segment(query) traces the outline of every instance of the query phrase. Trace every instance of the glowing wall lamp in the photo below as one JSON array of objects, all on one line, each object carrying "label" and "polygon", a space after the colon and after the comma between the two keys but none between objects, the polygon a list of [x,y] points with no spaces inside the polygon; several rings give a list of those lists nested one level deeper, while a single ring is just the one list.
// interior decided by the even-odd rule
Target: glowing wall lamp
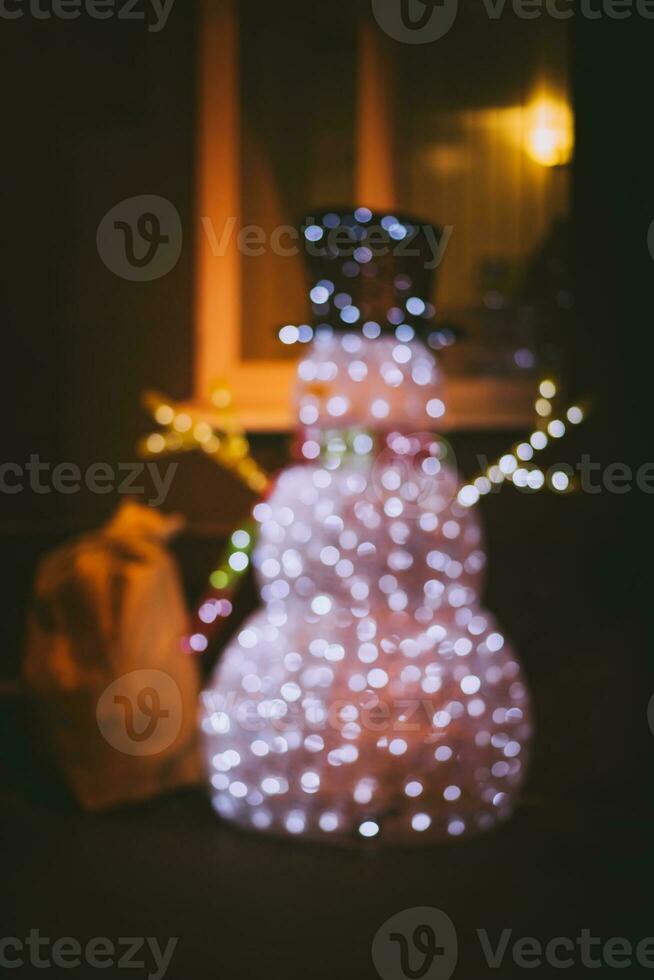
[{"label": "glowing wall lamp", "polygon": [[526,152],[530,158],[540,165],[548,167],[563,165],[569,162],[572,156],[574,142],[572,113],[567,103],[547,96],[539,96],[526,109],[526,123],[524,139]]}]

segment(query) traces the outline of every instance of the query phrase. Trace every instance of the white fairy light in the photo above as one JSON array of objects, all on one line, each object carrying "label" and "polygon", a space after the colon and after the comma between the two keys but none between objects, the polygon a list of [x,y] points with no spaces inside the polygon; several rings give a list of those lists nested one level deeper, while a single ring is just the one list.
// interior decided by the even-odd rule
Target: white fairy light
[{"label": "white fairy light", "polygon": [[562,471],[555,471],[551,477],[551,483],[553,488],[559,492],[563,492],[569,488],[570,482],[568,475]]},{"label": "white fairy light", "polygon": [[299,338],[299,331],[297,327],[293,325],[286,325],[279,330],[279,338],[283,344],[288,345],[295,344]]},{"label": "white fairy light", "polygon": [[476,486],[466,485],[459,491],[458,498],[459,503],[466,507],[474,506],[479,499],[480,491]]},{"label": "white fairy light", "polygon": [[510,475],[517,469],[517,460],[513,454],[507,454],[502,456],[498,464],[501,472],[505,475]]},{"label": "white fairy light", "polygon": [[413,816],[411,822],[412,828],[416,831],[421,832],[425,831],[430,827],[432,820],[428,814],[424,813],[418,813]]},{"label": "white fairy light", "polygon": [[547,428],[548,434],[554,438],[561,438],[565,433],[565,424],[560,420],[557,419],[550,422]]}]

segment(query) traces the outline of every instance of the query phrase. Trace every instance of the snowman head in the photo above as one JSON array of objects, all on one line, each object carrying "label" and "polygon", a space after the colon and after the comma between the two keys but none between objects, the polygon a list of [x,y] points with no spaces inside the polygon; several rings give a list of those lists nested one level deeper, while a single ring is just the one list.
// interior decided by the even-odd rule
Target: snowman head
[{"label": "snowman head", "polygon": [[383,335],[373,340],[355,332],[344,333],[318,330],[307,355],[299,362],[293,401],[302,430],[316,429],[321,431],[354,427],[375,432],[429,430],[436,427],[445,410],[441,373],[433,355],[421,341],[414,338],[405,343],[390,335]]}]

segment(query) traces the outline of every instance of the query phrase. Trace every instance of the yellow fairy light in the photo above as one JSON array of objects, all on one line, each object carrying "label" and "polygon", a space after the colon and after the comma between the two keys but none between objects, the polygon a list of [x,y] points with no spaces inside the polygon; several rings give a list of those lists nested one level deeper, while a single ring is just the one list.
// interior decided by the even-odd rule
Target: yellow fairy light
[{"label": "yellow fairy light", "polygon": [[550,415],[552,411],[552,406],[550,402],[545,398],[539,398],[535,404],[535,409],[538,415],[542,417],[546,417]]},{"label": "yellow fairy light", "polygon": [[155,420],[161,425],[167,426],[173,421],[175,413],[172,407],[166,404],[158,406],[154,414]]},{"label": "yellow fairy light", "polygon": [[211,402],[218,408],[224,409],[231,405],[232,399],[231,393],[227,387],[221,385],[216,387],[215,387],[211,393]]},{"label": "yellow fairy light", "polygon": [[213,455],[219,451],[221,444],[221,440],[213,433],[208,440],[202,441],[201,446],[202,450],[208,455]]},{"label": "yellow fairy light", "polygon": [[156,392],[147,392],[144,396],[144,404],[156,421],[165,426],[166,432],[152,434],[140,442],[139,449],[143,455],[154,455],[199,449],[220,466],[235,474],[255,493],[260,494],[266,490],[270,479],[251,456],[247,437],[228,408],[231,404],[231,394],[222,383],[213,389],[210,399],[218,412],[187,404],[180,405]]},{"label": "yellow fairy light", "polygon": [[186,413],[179,413],[174,417],[173,424],[176,431],[180,433],[188,432],[192,428],[193,422],[192,418]]},{"label": "yellow fairy light", "polygon": [[247,455],[249,447],[246,439],[242,436],[234,436],[229,439],[228,444],[228,451],[234,459],[244,458]]},{"label": "yellow fairy light", "polygon": [[161,453],[166,447],[165,439],[158,433],[154,433],[149,436],[146,441],[146,447],[148,452],[155,454]]},{"label": "yellow fairy light", "polygon": [[556,386],[551,380],[547,379],[542,381],[539,387],[540,394],[546,399],[551,399],[555,397],[557,391]]},{"label": "yellow fairy light", "polygon": [[193,429],[193,436],[199,443],[206,444],[212,439],[212,430],[210,425],[205,422],[198,422]]}]

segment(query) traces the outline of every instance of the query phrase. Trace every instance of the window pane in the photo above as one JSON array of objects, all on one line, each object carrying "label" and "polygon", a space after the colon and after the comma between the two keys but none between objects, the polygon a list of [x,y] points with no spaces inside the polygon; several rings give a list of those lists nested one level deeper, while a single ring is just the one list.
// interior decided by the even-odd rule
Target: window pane
[{"label": "window pane", "polygon": [[533,351],[557,359],[570,315],[571,298],[566,251],[570,167],[551,164],[569,159],[572,147],[572,121],[568,86],[569,22],[542,16],[536,21],[516,18],[508,8],[499,20],[489,20],[483,4],[462,8],[449,34],[429,45],[399,45],[401,68],[398,159],[400,197],[408,209],[448,229],[442,262],[439,267],[436,304],[440,319],[462,328],[464,341],[447,351],[449,374],[515,373],[530,368]]},{"label": "window pane", "polygon": [[[311,207],[353,199],[356,30],[356,6],[350,2],[308,3],[304,0],[283,0],[262,4],[249,1],[240,5],[242,120],[241,176],[243,224],[261,227],[266,243],[260,255],[243,255],[242,330],[242,352],[245,359],[294,355],[277,340],[278,328],[286,323],[301,323],[308,315],[304,266],[299,251],[296,256],[281,255],[271,236],[279,226],[297,225],[302,217],[311,215]],[[287,234],[279,233],[278,244],[286,251],[294,245]]]}]

